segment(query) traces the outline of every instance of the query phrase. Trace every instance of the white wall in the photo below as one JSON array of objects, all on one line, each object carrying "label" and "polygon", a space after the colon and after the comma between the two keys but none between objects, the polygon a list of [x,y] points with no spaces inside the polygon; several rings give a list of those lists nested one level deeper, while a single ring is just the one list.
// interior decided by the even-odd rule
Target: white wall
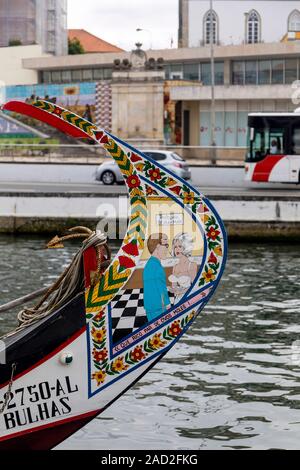
[{"label": "white wall", "polygon": [[[213,7],[219,18],[219,39],[221,43],[226,45],[235,44],[242,44],[245,40],[245,14],[254,9],[260,14],[262,29],[262,42],[279,42],[288,31],[288,18],[291,12],[296,9],[300,10],[300,0],[285,0],[281,1],[277,0],[214,0]],[[203,39],[203,19],[209,8],[209,0],[194,1],[189,0],[189,47],[200,47],[200,43]]]},{"label": "white wall", "polygon": [[38,57],[47,57],[50,55],[42,53],[42,47],[39,45],[31,45],[27,46],[0,47],[0,61],[1,65],[0,70],[0,82],[3,82],[6,86],[11,85],[29,85],[38,83],[38,71],[23,68],[23,59]]}]

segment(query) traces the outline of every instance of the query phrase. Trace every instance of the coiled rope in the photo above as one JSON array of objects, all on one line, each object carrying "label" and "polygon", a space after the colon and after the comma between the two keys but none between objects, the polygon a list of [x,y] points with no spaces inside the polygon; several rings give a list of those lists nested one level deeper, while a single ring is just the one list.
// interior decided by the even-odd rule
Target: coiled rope
[{"label": "coiled rope", "polygon": [[107,244],[107,236],[101,233],[96,233],[85,227],[75,227],[68,230],[71,233],[60,238],[56,236],[47,244],[47,248],[51,249],[64,247],[63,242],[68,240],[81,238],[84,240],[81,248],[74,257],[71,263],[64,271],[54,283],[46,292],[38,303],[33,307],[24,309],[18,313],[17,317],[19,325],[15,330],[7,334],[3,338],[9,337],[41,320],[60,308],[71,300],[80,292],[84,292],[84,280],[83,265],[82,261],[83,257],[83,252],[92,246],[96,247],[98,260],[98,272],[100,276],[109,265],[111,258],[111,252]]}]

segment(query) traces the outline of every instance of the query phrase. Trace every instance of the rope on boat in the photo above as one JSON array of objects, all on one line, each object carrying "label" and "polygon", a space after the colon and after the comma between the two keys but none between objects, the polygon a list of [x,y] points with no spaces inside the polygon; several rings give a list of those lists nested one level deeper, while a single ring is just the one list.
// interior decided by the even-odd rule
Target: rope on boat
[{"label": "rope on boat", "polygon": [[54,237],[47,245],[48,249],[64,247],[62,242],[68,240],[82,238],[84,239],[81,249],[75,255],[71,263],[64,271],[54,283],[46,292],[38,303],[33,308],[24,308],[17,316],[19,326],[13,331],[2,337],[7,338],[28,327],[34,324],[60,308],[74,298],[79,292],[84,291],[84,277],[82,260],[83,252],[93,245],[97,249],[98,263],[98,271],[100,275],[109,265],[111,257],[111,252],[107,244],[107,235],[100,233],[96,233],[85,227],[75,227],[69,230],[70,234],[62,237]]},{"label": "rope on boat", "polygon": [[15,363],[13,363],[11,369],[11,375],[10,380],[8,384],[8,388],[6,393],[4,395],[4,400],[3,404],[0,409],[0,415],[2,415],[5,411],[8,405],[8,404],[12,397],[12,388],[14,379],[14,375],[16,370],[17,364]]}]

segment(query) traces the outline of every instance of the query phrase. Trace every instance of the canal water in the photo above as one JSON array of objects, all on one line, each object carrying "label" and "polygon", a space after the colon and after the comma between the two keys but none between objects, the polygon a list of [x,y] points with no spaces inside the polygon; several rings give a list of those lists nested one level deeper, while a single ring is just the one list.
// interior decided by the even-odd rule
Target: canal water
[{"label": "canal water", "polygon": [[[299,449],[300,421],[300,300],[299,292],[300,278],[300,253],[297,245],[230,244],[227,268],[217,293],[187,334],[164,359],[133,388],[100,416],[57,448],[62,449],[243,449]],[[50,283],[70,260],[77,246],[73,245],[58,251],[43,251],[43,239],[0,236],[1,261],[0,266],[1,304]],[[0,320],[0,334],[14,326],[14,314],[2,314]]]}]

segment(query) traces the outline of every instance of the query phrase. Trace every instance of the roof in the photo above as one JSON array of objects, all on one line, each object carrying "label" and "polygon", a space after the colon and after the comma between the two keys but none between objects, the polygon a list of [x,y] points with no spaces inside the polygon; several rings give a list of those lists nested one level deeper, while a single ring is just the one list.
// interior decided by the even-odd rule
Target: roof
[{"label": "roof", "polygon": [[68,32],[68,36],[70,40],[77,38],[82,45],[86,53],[106,53],[119,52],[123,52],[123,49],[120,48],[103,40],[96,36],[83,29],[69,29]]}]

